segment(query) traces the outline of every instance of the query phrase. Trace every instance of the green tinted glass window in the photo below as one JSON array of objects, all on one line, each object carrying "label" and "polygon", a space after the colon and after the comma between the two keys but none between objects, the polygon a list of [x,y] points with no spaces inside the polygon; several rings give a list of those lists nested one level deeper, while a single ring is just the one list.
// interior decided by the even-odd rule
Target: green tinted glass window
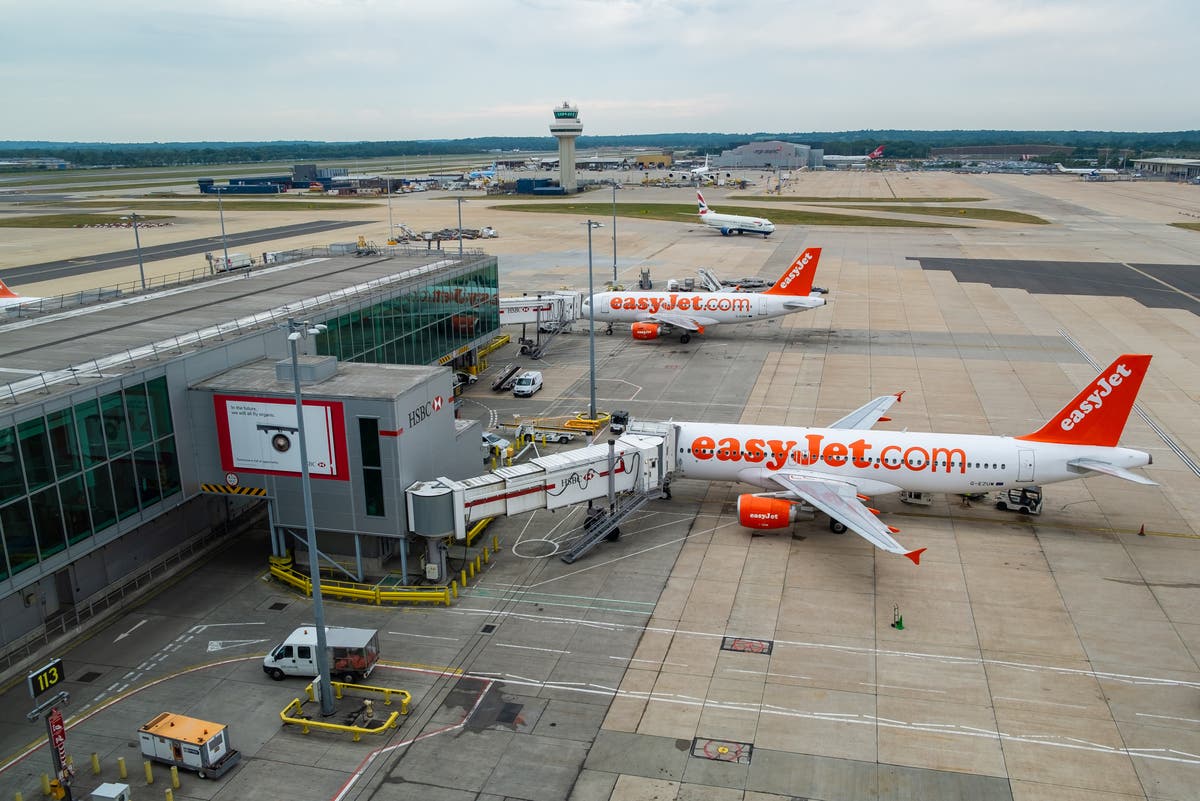
[{"label": "green tinted glass window", "polygon": [[27,483],[30,491],[40,488],[52,482],[54,477],[50,447],[44,419],[40,417],[18,425],[18,435]]},{"label": "green tinted glass window", "polygon": [[152,442],[154,438],[150,408],[144,385],[124,389],[126,409],[128,416],[129,430],[133,449],[141,448]]},{"label": "green tinted glass window", "polygon": [[379,434],[379,420],[372,418],[359,418],[359,430],[362,466],[367,467],[381,467],[381,456]]},{"label": "green tinted glass window", "polygon": [[154,434],[157,439],[174,433],[171,415],[170,402],[166,377],[159,377],[147,383],[146,388],[154,426]]},{"label": "green tinted glass window", "polygon": [[32,517],[27,499],[23,499],[0,509],[0,529],[3,533],[5,547],[9,560],[10,570],[14,575],[36,564],[38,559]]},{"label": "green tinted glass window", "polygon": [[138,498],[140,505],[144,508],[161,500],[158,465],[155,456],[155,449],[151,446],[134,452],[135,469],[137,477]]},{"label": "green tinted glass window", "polygon": [[176,452],[174,437],[169,437],[157,443],[158,458],[159,481],[163,497],[168,497],[181,491],[181,480]]},{"label": "green tinted glass window", "polygon": [[42,559],[65,549],[65,542],[62,513],[60,509],[57,488],[52,486],[30,496],[30,503],[33,515],[38,549]]},{"label": "green tinted glass window", "polygon": [[17,438],[16,428],[0,428],[0,505],[24,494],[24,484]]},{"label": "green tinted glass window", "polygon": [[103,423],[107,447],[110,458],[126,452],[130,449],[128,432],[122,396],[122,392],[115,392],[103,397],[100,402]]},{"label": "green tinted glass window", "polygon": [[117,522],[116,508],[108,466],[104,465],[87,472],[85,476],[85,482],[94,528],[97,533]]},{"label": "green tinted glass window", "polygon": [[139,511],[137,486],[132,457],[127,454],[112,461],[110,465],[114,491],[119,519],[125,519]]},{"label": "green tinted glass window", "polygon": [[60,479],[80,472],[80,462],[72,413],[70,408],[47,414],[47,419],[49,438],[57,474]]},{"label": "green tinted glass window", "polygon": [[85,489],[84,479],[83,475],[77,475],[60,482],[59,491],[62,505],[64,526],[66,530],[68,543],[73,544],[91,535],[92,531],[88,499]]},{"label": "green tinted glass window", "polygon": [[107,456],[104,433],[104,426],[98,402],[93,400],[78,404],[75,408],[75,420],[80,452],[85,468],[105,462]]}]

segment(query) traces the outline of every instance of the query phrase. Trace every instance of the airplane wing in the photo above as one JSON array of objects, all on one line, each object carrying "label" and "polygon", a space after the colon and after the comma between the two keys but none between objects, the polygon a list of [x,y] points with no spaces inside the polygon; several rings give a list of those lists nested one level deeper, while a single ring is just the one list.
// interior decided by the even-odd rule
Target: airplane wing
[{"label": "airplane wing", "polygon": [[1157,483],[1143,476],[1112,464],[1094,459],[1080,458],[1067,461],[1068,467],[1077,470],[1083,470],[1095,472],[1115,477],[1144,485],[1157,485]]},{"label": "airplane wing", "polygon": [[919,565],[920,556],[926,549],[907,550],[892,537],[892,529],[884,524],[858,500],[856,487],[849,483],[801,472],[771,474],[771,479],[788,491],[846,526],[881,550],[905,556]]},{"label": "airplane wing", "polygon": [[652,322],[658,322],[690,331],[701,331],[707,327],[717,325],[719,321],[714,318],[670,312],[660,312],[650,315],[647,319]]},{"label": "airplane wing", "polygon": [[884,419],[883,415],[893,404],[901,400],[903,391],[889,395],[878,397],[851,413],[828,426],[828,428],[841,429],[853,429],[872,428],[877,421]]}]

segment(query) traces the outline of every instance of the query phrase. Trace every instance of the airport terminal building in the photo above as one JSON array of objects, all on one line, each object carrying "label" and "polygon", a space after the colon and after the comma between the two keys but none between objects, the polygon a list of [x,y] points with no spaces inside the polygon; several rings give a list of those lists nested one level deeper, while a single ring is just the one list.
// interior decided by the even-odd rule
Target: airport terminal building
[{"label": "airport terminal building", "polygon": [[[81,305],[0,309],[0,673],[52,638],[132,593],[252,521],[270,526],[272,554],[282,556],[302,545],[305,527],[297,436],[301,424],[305,430],[319,550],[361,576],[394,570],[414,579],[431,543],[408,541],[404,489],[412,482],[438,476],[461,478],[478,473],[481,453],[479,424],[456,419],[452,367],[469,368],[499,329],[497,260],[492,255],[390,248],[370,259],[310,252],[287,263],[211,276],[208,280]],[[296,413],[294,373],[300,376],[304,422]],[[299,330],[293,362],[291,331]]]}]

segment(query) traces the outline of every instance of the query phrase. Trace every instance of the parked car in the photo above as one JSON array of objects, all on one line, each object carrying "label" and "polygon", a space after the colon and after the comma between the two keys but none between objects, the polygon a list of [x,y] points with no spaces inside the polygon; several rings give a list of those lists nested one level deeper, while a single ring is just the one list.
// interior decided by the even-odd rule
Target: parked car
[{"label": "parked car", "polygon": [[489,449],[496,448],[502,450],[507,449],[511,445],[510,441],[490,432],[484,432],[482,435],[482,446]]},{"label": "parked car", "polygon": [[454,374],[456,381],[463,384],[472,385],[478,381],[478,376],[464,371],[455,371]]}]

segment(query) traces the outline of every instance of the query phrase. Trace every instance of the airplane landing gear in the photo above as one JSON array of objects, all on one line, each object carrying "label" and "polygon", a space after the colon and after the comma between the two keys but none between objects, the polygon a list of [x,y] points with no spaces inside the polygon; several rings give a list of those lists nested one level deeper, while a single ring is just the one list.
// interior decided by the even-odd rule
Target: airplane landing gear
[{"label": "airplane landing gear", "polygon": [[614,330],[613,323],[609,322],[607,326],[605,331],[606,335],[612,335]]},{"label": "airplane landing gear", "polygon": [[686,344],[691,340],[691,333],[685,333],[681,335],[680,340],[681,343]]},{"label": "airplane landing gear", "polygon": [[836,534],[843,534],[847,530],[847,526],[834,518],[830,518],[829,527],[832,532]]}]

